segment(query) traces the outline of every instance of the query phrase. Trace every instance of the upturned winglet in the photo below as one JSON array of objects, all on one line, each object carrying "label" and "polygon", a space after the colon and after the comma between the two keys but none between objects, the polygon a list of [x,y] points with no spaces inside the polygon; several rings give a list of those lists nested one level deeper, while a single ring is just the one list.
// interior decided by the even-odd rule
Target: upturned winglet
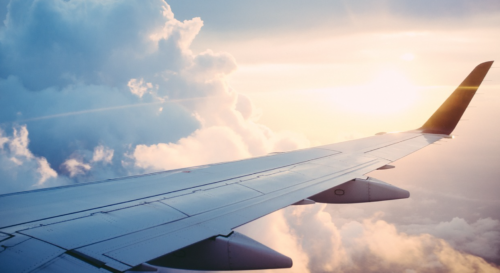
[{"label": "upturned winglet", "polygon": [[469,74],[461,84],[436,111],[420,129],[423,133],[444,134],[448,135],[452,133],[479,87],[494,61],[492,61],[482,63],[475,67],[473,71]]}]

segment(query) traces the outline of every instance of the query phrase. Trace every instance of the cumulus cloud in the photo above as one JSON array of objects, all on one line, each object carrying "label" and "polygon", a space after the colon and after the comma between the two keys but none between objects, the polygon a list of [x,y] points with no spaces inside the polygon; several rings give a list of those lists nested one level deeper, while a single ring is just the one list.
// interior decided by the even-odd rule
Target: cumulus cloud
[{"label": "cumulus cloud", "polygon": [[406,225],[399,227],[409,234],[420,234],[425,233],[433,235],[435,237],[444,239],[449,245],[455,249],[482,257],[492,261],[496,261],[500,260],[500,221],[489,218],[482,218],[472,223],[468,223],[465,219],[455,217],[449,221],[444,221],[437,224],[417,225],[418,224]]},{"label": "cumulus cloud", "polygon": [[[291,206],[238,228],[238,231],[270,247],[283,254],[293,258],[294,266],[286,272],[308,272],[312,273],[327,272],[403,272],[407,273],[420,272],[440,273],[445,272],[500,272],[500,268],[471,253],[456,248],[446,240],[424,232],[404,232],[397,226],[380,219],[383,213],[378,213],[368,218],[357,220],[347,218],[342,224],[336,224],[331,214],[324,209],[331,205],[317,204],[305,206]],[[470,226],[483,226],[477,230],[487,232],[495,231],[496,227],[490,225],[486,230],[483,224]],[[185,272],[182,270],[170,269],[165,272]],[[284,272],[280,270],[266,270],[262,272]],[[457,239],[463,234],[457,234],[449,237]]]},{"label": "cumulus cloud", "polygon": [[127,84],[130,89],[131,93],[132,93],[140,98],[142,98],[142,97],[148,90],[149,89],[153,88],[152,84],[150,83],[144,83],[144,81],[142,78],[138,80],[136,79],[131,79]]},{"label": "cumulus cloud", "polygon": [[[456,272],[500,272],[500,269],[493,265],[489,264],[482,258],[456,250],[445,241],[436,238],[427,234],[422,234],[411,236],[398,231],[395,226],[384,221],[373,219],[367,219],[362,222],[362,232],[360,238],[355,238],[349,246],[353,262],[360,267],[358,271],[363,272],[363,266],[369,266],[371,263],[371,269],[375,272],[386,271],[441,272],[445,271]],[[341,228],[348,230],[349,226]]]},{"label": "cumulus cloud", "polygon": [[29,189],[34,189],[45,186],[53,186],[66,183],[64,179],[58,178],[58,174],[50,166],[45,158],[34,156],[28,149],[29,140],[28,135],[28,131],[25,126],[13,128],[13,134],[10,136],[6,135],[4,131],[0,130],[0,177],[2,177],[2,192],[7,192],[24,190]]},{"label": "cumulus cloud", "polygon": [[169,69],[176,70],[187,61],[183,52],[203,25],[199,18],[182,22],[176,21],[168,4],[158,0],[145,3],[139,1],[103,3],[99,1],[69,1],[52,0],[50,1],[12,1],[9,5],[5,25],[2,32],[0,76],[4,78],[9,75],[17,75],[30,90],[55,86],[63,86],[76,82],[99,84],[120,85],[137,76],[149,75]]},{"label": "cumulus cloud", "polygon": [[160,0],[144,2],[140,1],[115,2],[87,1],[33,1],[14,1],[8,5],[4,26],[0,30],[0,127],[8,134],[13,134],[15,127],[22,126],[30,135],[30,142],[18,144],[25,150],[11,150],[17,154],[31,154],[33,158],[40,158],[40,170],[52,170],[51,176],[42,176],[44,180],[55,176],[68,178],[76,183],[159,170],[238,159],[309,146],[309,142],[301,135],[288,132],[274,132],[256,121],[253,106],[248,98],[231,89],[225,77],[237,69],[237,64],[231,54],[207,50],[196,55],[188,48],[204,24],[199,17],[182,21],[176,19],[169,5]]},{"label": "cumulus cloud", "polygon": [[[255,112],[254,106],[252,102],[248,96],[242,94],[238,94],[238,96],[236,100],[235,110],[239,112],[242,116],[244,119],[248,119],[252,118],[252,115],[256,114]],[[254,117],[255,120],[259,119],[257,118],[259,117]]]},{"label": "cumulus cloud", "polygon": [[209,127],[209,128],[197,130],[195,133],[185,138],[180,139],[177,143],[161,143],[149,146],[143,145],[137,145],[134,151],[133,156],[136,166],[146,169],[160,170],[163,169],[173,169],[205,164],[209,162],[221,162],[234,160],[249,157],[250,155],[246,146],[241,137],[226,127]]},{"label": "cumulus cloud", "polygon": [[84,174],[91,169],[91,166],[82,162],[77,159],[73,158],[67,160],[63,163],[61,167],[68,172],[70,177],[73,177],[77,175],[82,175]]},{"label": "cumulus cloud", "polygon": [[[305,251],[301,245],[301,239],[290,226],[289,222],[282,210],[273,213],[256,221],[252,222],[237,229],[237,231],[243,233],[248,236],[285,255],[293,258],[293,266],[291,269],[287,269],[287,272],[309,272],[307,265],[311,263],[311,257]],[[266,270],[262,272],[279,272],[282,270]]]},{"label": "cumulus cloud", "polygon": [[[453,234],[453,229],[449,226],[456,226],[457,219],[442,225],[439,229],[451,231],[445,239],[423,232],[406,233],[402,231],[395,225],[379,219],[379,215],[360,220],[348,220],[340,225],[335,224],[331,216],[325,209],[326,205],[319,205],[290,207],[282,211],[286,224],[281,232],[273,235],[279,240],[287,240],[291,233],[297,240],[298,244],[295,248],[299,259],[307,262],[307,271],[312,272],[500,272],[500,268],[487,262],[476,254],[460,248],[456,249],[450,241],[462,239],[463,233]],[[495,233],[499,227],[492,225],[491,219],[473,224],[462,223],[458,225],[475,228],[474,232]],[[266,244],[266,236],[261,235],[257,232],[246,232]],[[490,246],[498,245],[496,241],[485,244],[485,251],[491,250]],[[261,229],[266,230],[266,225],[271,225],[263,220],[258,220],[262,226]],[[476,240],[479,245],[486,242],[480,238]],[[255,226],[259,223],[252,223],[248,230]]]},{"label": "cumulus cloud", "polygon": [[114,154],[114,150],[108,148],[101,145],[96,147],[95,147],[93,155],[92,161],[97,162],[101,161],[105,164],[107,164],[111,163]]}]

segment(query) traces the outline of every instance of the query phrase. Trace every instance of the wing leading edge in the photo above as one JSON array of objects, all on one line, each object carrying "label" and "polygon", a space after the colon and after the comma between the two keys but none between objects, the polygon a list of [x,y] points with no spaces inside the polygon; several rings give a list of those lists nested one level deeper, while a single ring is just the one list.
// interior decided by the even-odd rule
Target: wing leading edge
[{"label": "wing leading edge", "polygon": [[129,270],[153,272],[160,272],[162,267],[171,267],[202,270],[229,270],[283,268],[292,266],[290,259],[243,235],[231,231],[237,227],[292,204],[365,202],[407,198],[408,192],[364,175],[374,170],[390,168],[388,164],[429,145],[452,133],[493,62],[479,64],[422,127],[413,131],[383,135],[257,158],[92,183],[10,194],[0,196],[0,272],[124,272]]}]

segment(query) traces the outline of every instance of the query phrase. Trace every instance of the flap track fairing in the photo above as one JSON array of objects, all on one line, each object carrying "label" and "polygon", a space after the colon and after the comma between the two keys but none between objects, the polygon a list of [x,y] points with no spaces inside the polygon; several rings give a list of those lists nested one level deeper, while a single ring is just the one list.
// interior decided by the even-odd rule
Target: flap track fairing
[{"label": "flap track fairing", "polygon": [[410,196],[409,192],[379,180],[370,177],[366,179],[355,179],[342,184],[320,193],[310,197],[309,199],[322,203],[357,203],[381,201],[407,198]]},{"label": "flap track fairing", "polygon": [[288,257],[275,251],[264,245],[240,233],[234,232],[227,236],[219,236],[205,240],[184,248],[158,258],[147,263],[154,266],[162,267],[195,270],[248,270],[267,269],[288,268],[292,267],[292,260]]}]

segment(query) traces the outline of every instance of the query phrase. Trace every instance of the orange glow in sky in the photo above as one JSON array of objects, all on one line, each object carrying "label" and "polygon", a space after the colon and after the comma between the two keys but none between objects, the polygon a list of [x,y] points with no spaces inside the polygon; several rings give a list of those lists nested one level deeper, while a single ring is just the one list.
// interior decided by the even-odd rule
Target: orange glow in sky
[{"label": "orange glow in sky", "polygon": [[[477,64],[500,57],[495,49],[500,43],[500,36],[495,28],[484,28],[475,31],[468,29],[449,31],[432,31],[425,29],[411,32],[397,30],[380,32],[327,35],[306,33],[299,39],[302,33],[295,33],[294,40],[285,33],[280,36],[263,38],[241,42],[229,40],[223,44],[210,44],[211,47],[230,52],[238,62],[238,70],[229,77],[229,82],[233,89],[250,97],[256,107],[262,110],[260,122],[274,130],[289,130],[305,134],[313,143],[323,144],[372,135],[381,131],[405,131],[420,127]],[[195,41],[194,48],[201,45]]]}]

